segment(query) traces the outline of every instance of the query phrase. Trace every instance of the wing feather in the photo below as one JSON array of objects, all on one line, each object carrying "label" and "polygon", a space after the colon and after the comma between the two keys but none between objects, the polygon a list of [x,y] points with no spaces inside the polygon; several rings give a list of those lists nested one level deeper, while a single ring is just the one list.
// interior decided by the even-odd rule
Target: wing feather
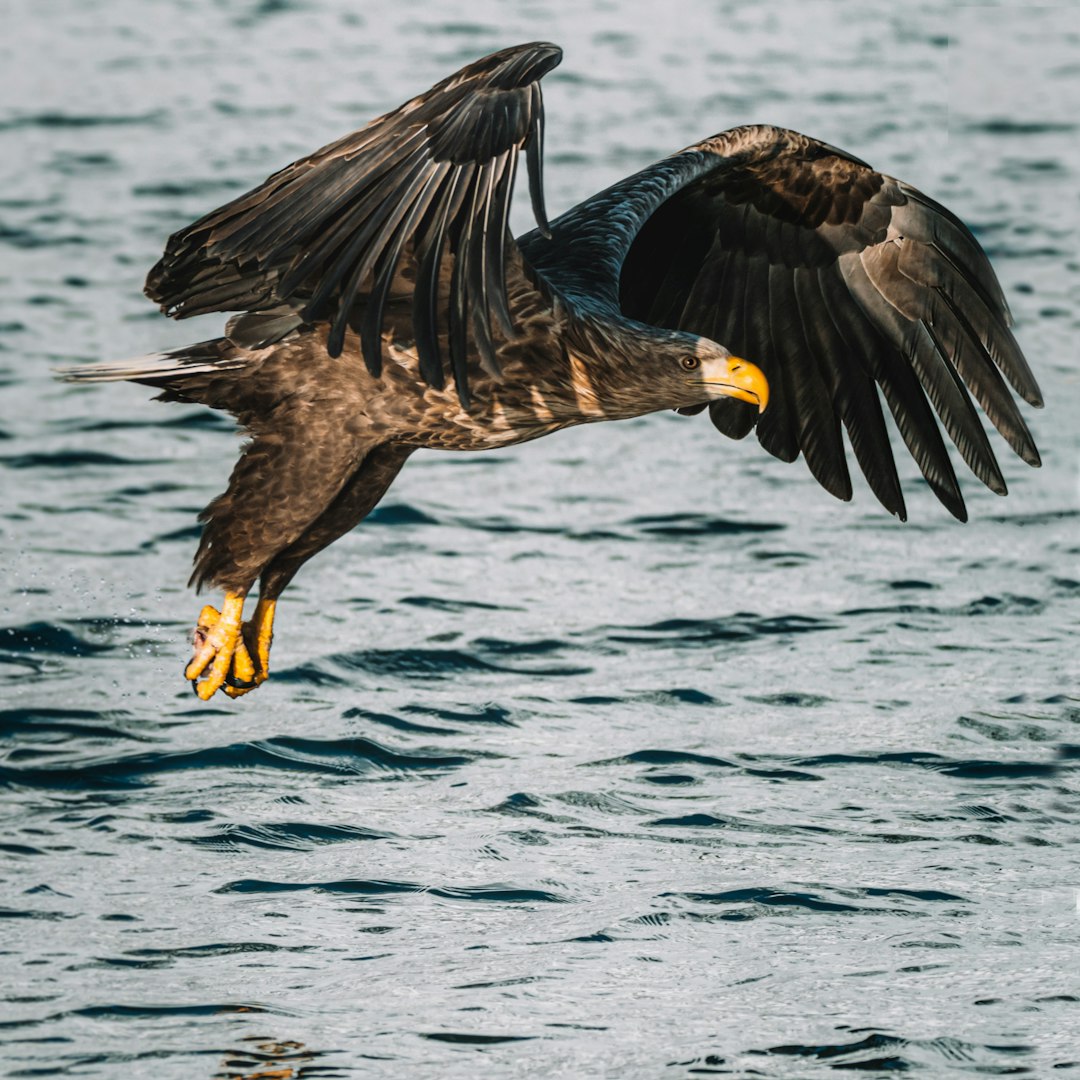
[{"label": "wing feather", "polygon": [[[413,315],[413,328],[421,375],[428,384],[441,389],[443,385],[443,364],[439,341],[439,298],[441,262],[449,224],[461,179],[459,172],[452,177],[445,198],[431,208],[432,219],[417,250],[418,265],[414,290]],[[457,387],[463,406],[468,407],[467,389],[464,383]]]},{"label": "wing feather", "polygon": [[[348,327],[360,329],[363,358],[373,374],[380,372],[383,315],[390,300],[400,298],[402,259],[415,259],[412,313],[422,374],[431,383],[442,384],[439,332],[449,333],[452,370],[460,393],[466,394],[467,353],[474,346],[486,370],[497,374],[495,326],[504,339],[516,335],[508,297],[508,275],[521,273],[523,258],[509,233],[508,220],[518,155],[525,151],[535,217],[542,230],[548,228],[542,189],[543,107],[539,80],[561,60],[561,50],[543,42],[503,50],[466,67],[411,102],[270,176],[263,184],[173,235],[147,280],[146,291],[170,315],[181,318],[216,310],[258,311],[286,306],[311,324],[327,323],[327,351],[340,355]],[[445,310],[440,299],[443,262],[452,259],[452,295]]]},{"label": "wing feather", "polygon": [[840,422],[822,379],[818,363],[810,346],[796,294],[795,276],[785,267],[774,263],[769,268],[768,310],[771,326],[772,355],[778,356],[791,392],[791,404],[796,444],[801,450],[812,473],[831,494],[844,501],[851,500],[852,493],[840,428]]},{"label": "wing feather", "polygon": [[[706,265],[722,269],[712,306],[710,328],[701,332],[713,340],[734,342],[741,339],[741,318],[747,287],[747,276],[743,273],[737,253],[723,249],[718,240],[716,247],[720,249],[712,252]],[[741,440],[754,430],[758,419],[756,408],[748,403],[731,398],[722,398],[709,403],[710,420],[718,431],[730,438]],[[709,315],[709,278],[704,274],[698,280],[704,286],[696,301],[696,308],[704,321]]]},{"label": "wing feather", "polygon": [[905,297],[892,291],[892,275],[882,276],[882,263],[896,263],[896,245],[882,245],[862,252],[861,256],[847,255],[840,257],[840,267],[849,290],[864,312],[872,318],[888,341],[910,364],[950,437],[971,469],[986,485],[999,494],[1006,494],[1005,484],[982,426],[956,371],[939,352],[921,319],[906,316],[900,305]]},{"label": "wing feather", "polygon": [[743,308],[743,321],[747,329],[746,348],[740,355],[758,357],[771,387],[780,390],[775,398],[776,408],[771,408],[760,419],[757,426],[759,441],[773,455],[786,462],[794,461],[799,455],[800,450],[794,412],[795,400],[792,374],[782,355],[777,352],[773,344],[770,305],[761,301],[769,296],[770,266],[765,258],[748,259],[748,272]]},{"label": "wing feather", "polygon": [[551,233],[546,213],[543,186],[543,166],[544,114],[541,102],[539,83],[535,83],[530,89],[530,102],[532,112],[535,118],[532,137],[526,143],[526,159],[532,210],[542,235],[550,237]]},{"label": "wing feather", "polygon": [[908,363],[897,363],[895,350],[853,299],[838,272],[820,275],[825,301],[834,324],[855,354],[866,364],[868,372],[881,389],[903,440],[927,482],[943,505],[961,521],[967,517],[961,493],[944,443],[924,393]]},{"label": "wing feather", "polygon": [[[417,224],[428,210],[436,197],[441,180],[450,167],[449,162],[441,162],[438,169],[428,177],[423,186],[409,198],[407,213],[403,215],[393,229],[389,245],[384,247],[372,268],[374,280],[364,311],[361,327],[361,350],[363,355],[374,360],[375,366],[381,371],[381,337],[385,308],[405,244],[413,234]],[[328,350],[332,354],[342,348],[349,313],[343,308],[338,313],[332,326],[328,340]],[[366,259],[356,267],[348,287],[353,292],[358,291],[360,283],[368,272]]]},{"label": "wing feather", "polygon": [[828,393],[847,434],[857,461],[873,492],[885,508],[906,521],[906,509],[875,383],[839,331],[824,299],[820,277],[824,270],[800,268],[795,271],[796,294],[809,344],[823,371]]},{"label": "wing feather", "polygon": [[[975,237],[954,214],[911,187],[828,145],[782,129],[757,126],[732,129],[638,174],[640,189],[677,173],[683,161],[683,179],[648,205],[616,259],[622,312],[629,317],[706,336],[759,365],[770,382],[770,405],[757,421],[758,439],[769,452],[788,462],[801,454],[820,483],[841,499],[852,494],[841,432],[846,431],[856,459],[876,496],[893,514],[906,515],[879,394],[883,397],[906,445],[936,496],[957,518],[967,518],[963,500],[942,434],[943,428],[975,475],[993,491],[1004,495],[1006,484],[972,397],[1018,455],[1030,464],[1039,464],[1038,450],[1007,386],[1033,405],[1042,405],[1038,385],[1012,333],[1002,288]],[[743,437],[755,419],[752,408],[728,399],[708,406],[715,427],[733,437]],[[600,201],[577,209],[576,221],[606,209]],[[633,177],[618,188],[627,198],[636,191]]]}]

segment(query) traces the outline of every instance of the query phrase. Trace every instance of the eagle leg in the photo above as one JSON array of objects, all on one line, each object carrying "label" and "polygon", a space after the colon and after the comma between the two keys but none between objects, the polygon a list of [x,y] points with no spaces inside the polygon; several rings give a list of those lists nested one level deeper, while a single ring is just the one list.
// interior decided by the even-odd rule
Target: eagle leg
[{"label": "eagle leg", "polygon": [[[242,636],[241,625],[245,594],[227,592],[220,613],[210,605],[203,608],[194,635],[195,652],[185,671],[185,677],[192,682],[196,694],[205,702],[223,685],[232,670],[237,681],[248,682],[254,679],[255,669]],[[205,671],[207,676],[200,680]]]},{"label": "eagle leg", "polygon": [[[273,637],[273,626],[276,603],[273,599],[260,598],[252,619],[242,624],[240,638],[232,667],[223,690],[231,698],[240,697],[261,685],[269,676],[269,655]],[[243,667],[243,661],[237,662],[242,653],[249,667]],[[257,659],[257,664],[252,664],[251,657],[253,651]]]}]

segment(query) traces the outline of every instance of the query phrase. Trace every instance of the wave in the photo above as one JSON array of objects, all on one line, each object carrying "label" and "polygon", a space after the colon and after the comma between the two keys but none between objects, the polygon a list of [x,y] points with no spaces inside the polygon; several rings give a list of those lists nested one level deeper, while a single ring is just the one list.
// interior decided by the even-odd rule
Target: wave
[{"label": "wave", "polygon": [[435,772],[459,767],[475,759],[477,753],[459,753],[395,751],[368,739],[315,740],[290,737],[280,737],[256,742],[246,742],[187,751],[149,753],[40,767],[0,766],[0,784],[21,788],[88,789],[134,789],[152,786],[163,775],[180,771],[218,769],[249,770],[265,769],[318,774],[333,777],[364,776],[410,772]]},{"label": "wave", "polygon": [[308,892],[347,896],[370,896],[391,897],[397,895],[422,893],[444,899],[483,903],[516,904],[550,903],[557,904],[569,903],[568,898],[546,890],[519,887],[500,883],[466,887],[432,886],[400,881],[352,879],[300,883],[255,879],[240,879],[221,886],[215,892],[220,893],[273,894],[291,892]]}]

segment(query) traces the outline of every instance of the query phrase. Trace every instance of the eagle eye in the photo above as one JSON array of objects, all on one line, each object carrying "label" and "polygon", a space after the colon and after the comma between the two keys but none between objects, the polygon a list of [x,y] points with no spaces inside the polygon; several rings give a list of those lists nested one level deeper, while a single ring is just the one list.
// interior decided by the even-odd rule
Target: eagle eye
[{"label": "eagle eye", "polygon": [[701,362],[699,357],[692,355],[686,355],[680,361],[681,365],[685,370],[690,371],[697,370],[700,366]]}]

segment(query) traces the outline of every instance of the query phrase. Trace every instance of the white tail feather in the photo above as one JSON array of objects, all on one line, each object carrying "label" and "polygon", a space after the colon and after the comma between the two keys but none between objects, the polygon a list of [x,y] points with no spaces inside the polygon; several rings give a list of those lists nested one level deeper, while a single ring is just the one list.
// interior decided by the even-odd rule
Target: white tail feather
[{"label": "white tail feather", "polygon": [[223,358],[210,348],[216,343],[209,342],[170,352],[154,353],[126,360],[101,363],[83,366],[54,369],[58,378],[68,382],[88,382],[129,381],[168,379],[174,376],[186,376],[203,374],[243,367],[246,361],[239,357]]}]

